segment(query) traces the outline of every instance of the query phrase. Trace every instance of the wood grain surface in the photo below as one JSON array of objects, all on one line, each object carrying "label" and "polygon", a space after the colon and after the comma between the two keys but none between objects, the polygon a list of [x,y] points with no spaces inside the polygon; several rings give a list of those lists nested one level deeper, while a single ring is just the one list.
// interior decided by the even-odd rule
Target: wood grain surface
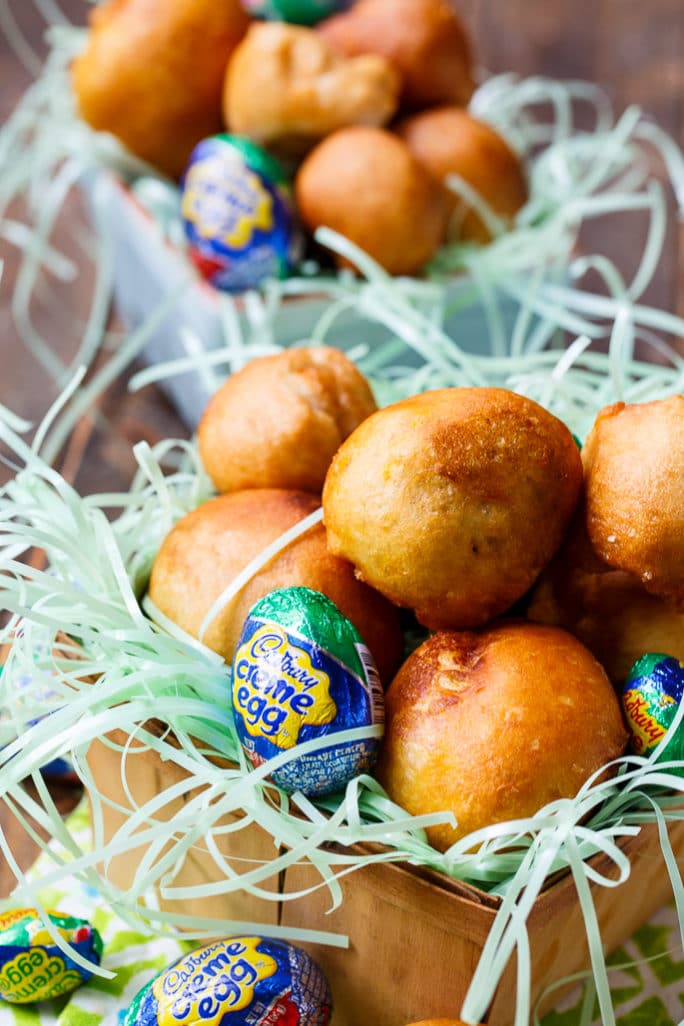
[{"label": "wood grain surface", "polygon": [[[543,74],[563,78],[583,78],[604,84],[617,111],[637,103],[680,142],[684,142],[684,6],[680,0],[588,0],[507,0],[462,0],[460,7],[474,37],[480,64],[489,72],[513,71],[521,75]],[[124,380],[112,386],[74,435],[67,458],[67,472],[82,492],[125,489],[133,471],[132,445],[143,438],[151,442],[185,433],[177,416],[157,389],[151,386],[134,397],[127,394]],[[11,298],[18,265],[17,253],[1,239],[4,273],[0,286],[0,402],[35,422],[57,394],[54,383],[18,340],[12,321]],[[56,287],[53,302],[36,315],[36,322],[55,350],[68,360],[77,342],[74,324],[85,318],[91,283],[84,273],[72,285]],[[615,218],[591,226],[585,245],[600,247],[627,274],[635,266],[643,243],[645,223],[635,216],[617,224]],[[665,252],[646,299],[667,309],[677,309],[684,272],[675,216],[671,216]],[[33,77],[18,59],[0,30],[0,119],[4,121]],[[44,26],[31,0],[9,0],[7,7],[38,55],[45,49],[41,37]],[[0,806],[0,824],[20,864],[28,866],[36,851],[7,809]],[[76,22],[85,20],[86,0],[61,0],[60,9]],[[8,893],[15,878],[0,855],[0,897]],[[75,800],[74,793],[65,790],[59,797],[65,811]],[[74,197],[68,215],[74,220],[85,216]],[[73,245],[62,230],[55,238],[68,252]],[[14,468],[0,462],[0,483],[8,478]],[[21,218],[20,207],[11,212]]]}]

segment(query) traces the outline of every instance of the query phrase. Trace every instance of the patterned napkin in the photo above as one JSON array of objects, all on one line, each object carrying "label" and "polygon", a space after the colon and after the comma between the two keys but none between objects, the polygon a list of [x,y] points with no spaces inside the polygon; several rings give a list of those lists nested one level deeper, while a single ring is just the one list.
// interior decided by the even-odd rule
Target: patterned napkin
[{"label": "patterned napkin", "polygon": [[[90,920],[101,933],[104,943],[103,966],[117,973],[113,981],[94,978],[73,993],[52,1001],[31,1005],[11,1005],[0,1002],[0,1026],[119,1026],[131,999],[148,980],[193,945],[170,938],[151,938],[133,931],[102,904],[97,892],[72,879],[66,889],[41,891],[41,899],[46,907]],[[668,906],[662,909],[623,946],[611,955],[611,985],[618,1026],[684,1026],[684,955],[681,951],[675,909]],[[583,998],[583,991],[577,987],[543,1021],[543,1026],[575,1026],[579,1021]],[[83,803],[70,818],[70,829],[79,834],[79,841],[90,836],[88,803]],[[34,880],[49,868],[46,856],[40,856],[30,874]],[[602,1026],[597,1009],[593,1026]]]}]

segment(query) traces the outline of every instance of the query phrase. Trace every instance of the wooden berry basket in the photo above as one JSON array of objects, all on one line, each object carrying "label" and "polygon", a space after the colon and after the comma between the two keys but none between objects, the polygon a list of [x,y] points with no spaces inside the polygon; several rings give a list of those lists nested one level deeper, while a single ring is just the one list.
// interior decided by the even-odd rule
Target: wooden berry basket
[{"label": "wooden berry basket", "polygon": [[[289,927],[338,932],[349,936],[349,950],[318,945],[306,945],[330,978],[335,1004],[333,1026],[356,1026],[367,1022],[379,1026],[401,1026],[423,1018],[457,1017],[499,906],[499,899],[474,887],[432,871],[402,865],[378,864],[362,868],[342,878],[343,902],[337,910],[329,914],[330,897],[325,887],[291,901],[271,902],[244,895],[172,903],[175,911],[191,915],[241,919]],[[531,995],[533,1006],[550,986],[570,975],[590,968],[584,922],[571,875],[564,872],[550,882],[535,903],[528,924],[533,969]],[[673,896],[655,826],[648,826],[621,845],[633,865],[628,880],[616,888],[591,887],[606,954],[616,948]],[[107,799],[124,807],[129,804],[121,784],[120,752],[100,740],[91,744],[88,761],[102,795],[106,838],[111,838],[127,815],[108,806]],[[135,803],[140,805],[183,777],[183,770],[146,750],[128,766],[128,775]],[[256,863],[275,857],[273,839],[255,826],[229,836],[223,854]],[[486,1019],[487,1026],[510,1026],[516,991],[516,969],[514,959],[508,965]],[[216,867],[198,844],[174,880],[174,888],[208,882]],[[272,879],[273,892],[289,893],[313,887],[321,880],[311,864],[301,864]],[[107,869],[107,877],[123,889],[132,884],[139,861],[134,850],[111,860]],[[670,839],[676,856],[684,859],[684,824],[670,826]],[[610,861],[600,854],[591,861],[596,870],[610,876]],[[541,1004],[542,1010],[549,1010],[558,996],[556,992]],[[128,741],[124,733],[109,738],[119,747]]]}]

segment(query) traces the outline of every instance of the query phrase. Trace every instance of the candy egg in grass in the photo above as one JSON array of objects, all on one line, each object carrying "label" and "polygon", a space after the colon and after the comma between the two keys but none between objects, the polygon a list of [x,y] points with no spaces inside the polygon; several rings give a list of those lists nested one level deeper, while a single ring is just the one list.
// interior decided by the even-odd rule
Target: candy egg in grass
[{"label": "candy egg in grass", "polygon": [[72,64],[72,79],[77,108],[82,118],[95,129],[115,135],[130,151],[173,179],[179,178],[194,146],[204,137],[222,129],[221,98],[226,63],[250,22],[239,0],[108,0],[92,9],[86,46]]},{"label": "candy egg in grass", "polygon": [[[632,668],[623,689],[622,702],[631,737],[631,748],[637,755],[649,756],[664,739],[676,716],[684,694],[684,664],[670,656],[660,653],[648,653],[638,660]],[[662,761],[684,760],[684,728],[680,725],[659,756]]]},{"label": "candy egg in grass", "polygon": [[331,1017],[332,1000],[329,982],[316,963],[305,951],[290,943],[258,936],[236,936],[223,939],[191,951],[166,968],[143,987],[133,999],[127,1011],[123,1026],[156,1026],[173,1023],[177,1026],[191,1026],[199,1022],[214,1026],[327,1026]]},{"label": "candy egg in grass", "polygon": [[[288,792],[300,791],[311,798],[342,790],[350,779],[373,770],[377,756],[378,738],[339,742],[335,737],[342,731],[384,724],[382,686],[373,658],[356,628],[325,595],[303,587],[278,590],[258,601],[249,613],[241,633],[232,666],[231,702],[237,731],[245,754],[255,767],[287,751],[296,756],[269,774],[274,782]],[[296,755],[297,747],[309,740],[324,738],[330,743],[310,753]]]},{"label": "candy egg in grass", "polygon": [[216,287],[230,291],[242,291],[256,286],[266,279],[287,277],[299,256],[301,243],[287,180],[278,161],[248,139],[221,134],[202,141],[193,151],[182,181],[181,212],[191,258],[204,277]]},{"label": "candy egg in grass", "polygon": [[209,401],[198,428],[198,444],[204,466],[218,491],[225,492],[257,487],[293,488],[314,493],[321,491],[330,462],[343,440],[377,408],[369,383],[344,353],[331,346],[287,348],[279,353],[254,359],[227,379]]},{"label": "candy egg in grass", "polygon": [[[91,978],[92,973],[72,960],[55,942],[36,909],[22,908],[0,913],[0,998],[9,1003],[21,1004],[50,999],[68,993]],[[98,931],[86,920],[60,912],[49,912],[48,918],[58,934],[89,962],[100,964],[103,945]]]},{"label": "candy egg in grass", "polygon": [[311,25],[323,19],[346,10],[353,0],[242,0],[243,5],[248,13],[252,16],[285,21],[305,25]]}]

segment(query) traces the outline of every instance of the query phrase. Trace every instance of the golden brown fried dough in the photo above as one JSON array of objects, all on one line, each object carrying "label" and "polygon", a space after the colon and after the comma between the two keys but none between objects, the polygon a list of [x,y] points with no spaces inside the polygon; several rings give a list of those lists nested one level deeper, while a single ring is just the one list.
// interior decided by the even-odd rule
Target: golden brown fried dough
[{"label": "golden brown fried dough", "polygon": [[664,400],[634,405],[616,404],[601,411],[582,451],[585,478],[587,534],[597,555],[610,566],[638,577],[648,591],[684,608],[684,397],[676,395]]},{"label": "golden brown fried dough", "polygon": [[408,1025],[410,1026],[466,1026],[461,1019],[459,1020],[444,1018],[436,1019],[424,1020],[414,1023]]},{"label": "golden brown fried dough", "polygon": [[175,180],[181,176],[193,148],[202,138],[222,130],[221,99],[225,69],[232,51],[246,31],[249,20],[239,0],[118,0],[109,0],[92,11],[86,49],[72,64],[72,80],[81,117],[96,130],[112,133],[133,153]]},{"label": "golden brown fried dough", "polygon": [[[442,107],[418,114],[401,122],[396,130],[414,155],[440,183],[444,183],[449,175],[457,175],[466,181],[507,225],[527,200],[528,194],[525,171],[520,160],[500,134],[487,124],[474,118],[459,107]],[[445,195],[450,211],[447,233],[448,241],[460,240],[488,243],[492,234],[477,213],[445,185]]]},{"label": "golden brown fried dough", "polygon": [[399,605],[414,609],[420,622],[431,628],[479,626],[508,609],[528,589],[561,544],[578,498],[582,476],[580,455],[568,428],[536,403],[514,393],[495,388],[461,388],[427,392],[376,412],[359,426],[337,452],[326,480],[322,499],[331,550],[354,562],[360,577]]},{"label": "golden brown fried dough", "polygon": [[576,516],[572,531],[558,554],[544,571],[534,589],[527,615],[534,622],[561,627],[574,635],[594,654],[614,683],[622,685],[634,664],[645,652],[665,652],[684,661],[684,612],[678,611],[672,603],[648,593],[638,578],[623,572],[614,570],[597,558],[586,535],[584,516],[582,509]]},{"label": "golden brown fried dough", "polygon": [[377,407],[367,381],[348,358],[336,348],[320,347],[291,349],[255,360],[229,378],[210,400],[198,428],[198,442],[204,465],[218,491],[225,492],[251,488],[285,488],[320,493],[330,462],[343,440]]},{"label": "golden brown fried dough", "polygon": [[351,56],[374,53],[382,55],[392,61],[400,71],[403,80],[402,107],[408,110],[420,109],[442,103],[467,104],[474,89],[470,46],[463,26],[449,0],[360,0],[350,10],[320,23],[318,31],[342,53]]},{"label": "golden brown fried dough", "polygon": [[376,775],[392,799],[414,815],[452,810],[458,826],[441,825],[427,829],[429,842],[441,851],[475,830],[497,823],[530,816],[555,799],[573,797],[592,774],[624,752],[627,736],[617,699],[602,668],[585,647],[564,631],[527,624],[503,624],[479,633],[443,632],[432,636],[405,662],[386,694],[386,731]]},{"label": "golden brown fried dough", "polygon": [[[274,540],[318,508],[318,498],[301,492],[272,489],[259,489],[223,495],[202,505],[181,519],[166,537],[155,560],[149,586],[150,599],[173,622],[194,637],[198,637],[203,618],[231,581]],[[356,626],[374,656],[382,679],[387,681],[398,664],[403,646],[397,612],[379,595],[355,579],[351,565],[328,552],[325,529],[319,524],[296,540],[253,577],[213,621],[203,639],[207,646],[231,661],[244,621],[256,601],[273,590],[293,586],[306,586],[327,595]]]},{"label": "golden brown fried dough", "polygon": [[289,154],[303,153],[314,143],[339,128],[356,124],[383,126],[397,110],[401,76],[383,56],[371,55],[349,59],[341,56],[319,35],[310,29],[274,22],[253,25],[231,59],[227,69],[224,91],[224,118],[230,130]]},{"label": "golden brown fried dough", "polygon": [[411,274],[420,271],[437,249],[444,234],[446,211],[441,188],[414,158],[405,144],[390,132],[375,128],[353,127],[338,131],[319,144],[309,155],[301,166],[295,182],[297,204],[302,220],[312,233],[320,226],[330,227],[345,236],[369,254],[391,274]]}]

